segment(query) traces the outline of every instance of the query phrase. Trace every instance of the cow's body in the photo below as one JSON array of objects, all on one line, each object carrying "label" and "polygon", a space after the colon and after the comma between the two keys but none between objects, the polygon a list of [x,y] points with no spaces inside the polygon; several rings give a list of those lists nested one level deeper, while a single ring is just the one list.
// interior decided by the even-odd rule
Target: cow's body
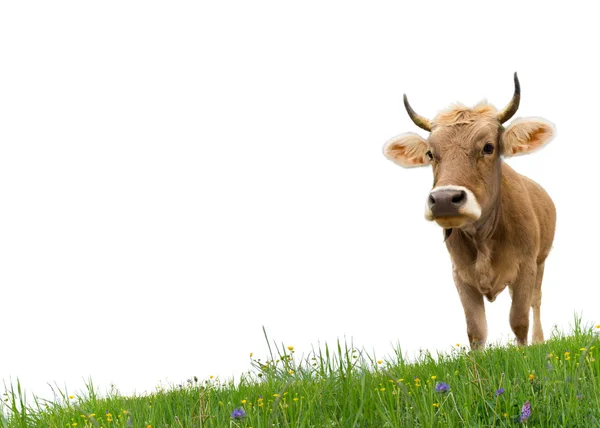
[{"label": "cow's body", "polygon": [[[506,164],[502,163],[502,171],[500,199],[487,220],[480,225],[480,231],[455,229],[445,242],[452,260],[454,280],[465,310],[468,326],[469,338],[471,342],[485,343],[486,338],[484,296],[491,302],[508,286],[516,308],[511,310],[511,324],[520,343],[526,342],[529,318],[529,305],[534,309],[533,343],[544,340],[540,321],[541,287],[545,261],[550,251],[554,237],[556,214],[553,202],[543,188],[530,179],[519,174]],[[527,318],[519,320],[525,313]]]},{"label": "cow's body", "polygon": [[484,347],[487,336],[484,297],[492,302],[508,285],[512,299],[510,324],[520,346],[527,343],[530,308],[534,309],[533,342],[544,341],[540,319],[541,287],[545,261],[550,251],[554,236],[556,217],[555,205],[543,188],[530,179],[519,174],[502,161],[502,157],[527,153],[537,149],[552,139],[554,132],[552,124],[540,118],[516,119],[506,129],[501,125],[516,112],[520,98],[520,86],[515,73],[515,94],[510,104],[500,112],[487,103],[481,103],[472,108],[456,106],[440,113],[431,121],[416,114],[405,99],[406,109],[416,125],[431,132],[427,141],[416,134],[403,134],[389,141],[384,148],[385,155],[391,160],[404,167],[432,165],[434,174],[434,184],[426,206],[425,217],[443,227],[447,247],[452,260],[454,281],[464,309],[469,339],[472,347]]}]

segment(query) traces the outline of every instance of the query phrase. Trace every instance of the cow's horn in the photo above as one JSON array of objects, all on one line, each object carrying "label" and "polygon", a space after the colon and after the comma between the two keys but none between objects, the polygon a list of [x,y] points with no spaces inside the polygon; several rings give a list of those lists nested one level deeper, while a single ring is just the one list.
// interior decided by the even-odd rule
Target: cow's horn
[{"label": "cow's horn", "polygon": [[430,120],[419,115],[413,110],[408,101],[405,93],[404,96],[404,104],[408,114],[414,123],[419,127],[427,131],[431,131],[432,126]]},{"label": "cow's horn", "polygon": [[514,94],[512,99],[509,103],[498,115],[498,120],[503,123],[510,119],[516,112],[519,106],[520,100],[520,85],[516,71],[514,74],[514,79],[515,89]]}]

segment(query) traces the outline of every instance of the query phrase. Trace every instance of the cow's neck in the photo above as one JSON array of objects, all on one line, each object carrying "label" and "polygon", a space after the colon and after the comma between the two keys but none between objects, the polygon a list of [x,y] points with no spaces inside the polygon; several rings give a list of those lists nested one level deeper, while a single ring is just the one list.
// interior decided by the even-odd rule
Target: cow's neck
[{"label": "cow's neck", "polygon": [[446,241],[451,235],[455,233],[459,235],[464,239],[472,243],[478,251],[489,244],[494,240],[494,236],[498,229],[501,217],[501,204],[498,196],[498,203],[493,204],[492,208],[484,212],[479,220],[474,224],[458,229],[444,229],[444,237]]},{"label": "cow's neck", "polygon": [[[478,284],[478,288],[481,293],[488,296],[488,299],[493,300],[494,296],[491,294],[495,275],[492,265],[492,260],[494,251],[498,238],[501,234],[502,225],[501,221],[502,217],[501,186],[502,181],[501,162],[499,160],[497,180],[493,188],[496,189],[490,203],[483,212],[479,220],[470,226],[461,228],[452,232],[458,234],[457,239],[467,241],[469,246],[474,250],[474,266]],[[448,232],[445,237],[449,237]]]},{"label": "cow's neck", "polygon": [[495,231],[497,231],[500,218],[500,209],[494,209],[484,221],[479,224],[476,224],[456,230],[454,230],[450,233],[457,233],[474,245],[478,252],[484,250],[484,247],[489,247],[494,240]]}]

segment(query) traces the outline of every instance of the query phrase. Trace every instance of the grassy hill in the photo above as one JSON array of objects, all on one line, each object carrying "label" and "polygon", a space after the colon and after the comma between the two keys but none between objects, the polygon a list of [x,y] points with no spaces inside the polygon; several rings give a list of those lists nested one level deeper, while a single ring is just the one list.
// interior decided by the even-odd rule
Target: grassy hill
[{"label": "grassy hill", "polygon": [[292,347],[268,344],[268,357],[262,359],[250,356],[251,370],[238,382],[191,378],[183,383],[142,396],[125,397],[115,391],[100,398],[90,383],[85,396],[66,396],[58,390],[52,402],[35,399],[28,404],[19,384],[9,385],[3,399],[4,415],[0,421],[2,427],[284,427],[366,427],[505,426],[592,427],[600,425],[600,325],[584,327],[577,319],[568,335],[557,331],[543,344],[521,348],[511,346],[490,346],[484,351],[470,353],[466,347],[458,345],[447,353],[434,356],[424,351],[414,361],[408,361],[398,349],[394,358],[375,361],[365,352],[341,343],[312,350],[308,356],[300,358]]}]

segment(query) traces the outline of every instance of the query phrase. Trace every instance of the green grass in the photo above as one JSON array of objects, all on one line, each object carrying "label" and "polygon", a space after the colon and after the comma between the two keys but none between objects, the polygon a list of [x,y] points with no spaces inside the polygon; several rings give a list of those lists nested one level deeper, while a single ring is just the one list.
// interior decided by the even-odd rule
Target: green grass
[{"label": "green grass", "polygon": [[[58,390],[54,401],[46,401],[36,398],[28,404],[20,384],[8,385],[3,401],[5,414],[0,421],[2,427],[217,427],[323,427],[478,426],[500,427],[513,425],[583,427],[600,426],[600,358],[596,358],[600,349],[599,329],[592,326],[584,327],[577,318],[568,335],[555,330],[545,343],[524,348],[493,345],[482,351],[470,352],[462,346],[436,356],[424,352],[409,362],[398,349],[392,357],[378,361],[348,344],[339,343],[334,347],[324,345],[301,359],[291,347],[268,343],[267,359],[251,358],[251,370],[237,382],[214,379],[198,380],[193,378],[181,385],[158,389],[150,395],[126,397],[114,391],[100,398],[90,382],[85,394],[71,397]],[[522,405],[530,401],[531,415],[527,421],[521,422]],[[237,408],[243,408],[246,417],[233,419],[230,413]],[[443,382],[451,388],[446,392],[436,392],[436,385]],[[505,389],[501,395],[495,394],[499,388]]]}]

